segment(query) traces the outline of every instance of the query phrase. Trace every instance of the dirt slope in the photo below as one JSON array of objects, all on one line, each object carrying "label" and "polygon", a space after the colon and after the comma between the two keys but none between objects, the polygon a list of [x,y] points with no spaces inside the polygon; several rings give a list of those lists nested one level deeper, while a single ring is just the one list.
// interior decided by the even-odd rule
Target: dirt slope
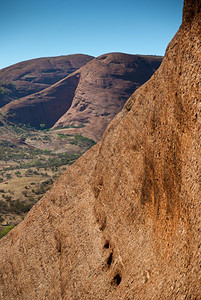
[{"label": "dirt slope", "polygon": [[73,55],[70,55],[54,57],[40,58],[26,61],[18,63],[6,68],[0,70],[0,107],[1,107],[14,100],[40,91],[44,89],[69,75],[90,61],[94,57],[90,56],[81,54],[77,54]]},{"label": "dirt slope", "polygon": [[36,204],[24,221],[0,241],[0,298],[5,300],[44,299],[138,299],[201,299],[200,239],[200,173],[200,76],[201,4],[199,0],[185,0],[183,23],[179,31],[169,45],[161,66],[151,79],[134,93],[123,109],[114,119],[105,133],[101,142],[94,147],[65,172],[41,201]]}]

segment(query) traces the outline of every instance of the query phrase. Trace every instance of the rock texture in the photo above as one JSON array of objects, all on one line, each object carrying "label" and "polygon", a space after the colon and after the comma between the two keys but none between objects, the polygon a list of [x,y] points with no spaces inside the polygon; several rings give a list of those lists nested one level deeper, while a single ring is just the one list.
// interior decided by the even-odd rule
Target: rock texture
[{"label": "rock texture", "polygon": [[70,55],[54,57],[42,58],[30,60],[18,63],[9,67],[0,70],[0,107],[1,107],[14,100],[40,91],[46,88],[64,78],[78,69],[95,57],[81,54],[76,54],[74,55]]},{"label": "rock texture", "polygon": [[201,299],[200,284],[201,280],[200,257],[201,246],[200,229],[201,216],[200,211],[201,200],[200,193],[200,98],[200,59],[201,21],[200,1],[185,0],[183,24],[169,45],[161,66],[148,82],[136,91],[126,104],[123,109],[114,119],[104,134],[102,141],[85,154],[59,178],[52,189],[31,210],[25,220],[0,241],[0,299],[7,300],[44,299],[161,299]]},{"label": "rock texture", "polygon": [[38,127],[42,124],[46,124],[46,128],[54,125],[54,128],[68,126],[69,127],[82,126],[78,129],[73,128],[73,132],[77,131],[82,134],[97,141],[101,139],[103,133],[108,124],[122,108],[126,101],[137,88],[147,81],[160,65],[162,57],[152,56],[131,55],[120,53],[111,53],[99,57],[93,60],[69,76],[50,87],[40,92],[10,103],[1,109],[7,116],[7,120],[19,123],[30,123],[33,127]]}]

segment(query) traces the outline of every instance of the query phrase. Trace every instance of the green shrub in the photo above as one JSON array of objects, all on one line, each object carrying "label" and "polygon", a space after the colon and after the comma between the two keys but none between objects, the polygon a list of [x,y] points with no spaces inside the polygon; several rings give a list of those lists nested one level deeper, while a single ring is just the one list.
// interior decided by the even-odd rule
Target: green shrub
[{"label": "green shrub", "polygon": [[93,140],[83,136],[80,134],[75,134],[74,136],[74,140],[69,142],[71,143],[69,144],[72,144],[82,146],[93,147],[91,146],[95,145],[95,142]]},{"label": "green shrub", "polygon": [[4,198],[5,200],[9,201],[13,198],[11,196],[5,195]]},{"label": "green shrub", "polygon": [[6,94],[6,91],[4,87],[0,87],[0,93],[1,95]]},{"label": "green shrub", "polygon": [[21,177],[21,172],[20,171],[16,171],[15,174],[17,177]]},{"label": "green shrub", "polygon": [[45,129],[46,125],[44,124],[40,124],[40,129],[43,130]]},{"label": "green shrub", "polygon": [[33,175],[33,173],[34,173],[32,169],[28,169],[25,173],[25,177],[26,175],[27,177]]},{"label": "green shrub", "polygon": [[7,210],[8,206],[8,204],[4,201],[0,200],[0,211],[4,211]]},{"label": "green shrub", "polygon": [[25,197],[28,197],[28,191],[24,190],[21,192]]},{"label": "green shrub", "polygon": [[19,200],[15,200],[17,201],[11,201],[10,204],[9,211],[11,212],[18,213],[18,214],[27,212],[31,209],[32,205],[31,204],[27,204]]},{"label": "green shrub", "polygon": [[0,238],[1,238],[7,234],[8,232],[14,228],[14,225],[10,225],[6,226],[6,228],[2,231],[0,228]]},{"label": "green shrub", "polygon": [[6,174],[6,179],[11,179],[12,177],[13,176],[9,173]]}]

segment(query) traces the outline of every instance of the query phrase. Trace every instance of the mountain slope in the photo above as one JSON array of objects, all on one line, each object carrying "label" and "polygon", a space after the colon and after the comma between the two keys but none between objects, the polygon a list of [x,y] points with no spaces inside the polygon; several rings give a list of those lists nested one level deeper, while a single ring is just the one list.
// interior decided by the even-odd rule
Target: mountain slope
[{"label": "mountain slope", "polygon": [[10,103],[1,109],[6,115],[7,120],[20,123],[29,123],[33,126],[40,127],[40,124],[46,124],[46,128],[55,125],[54,127],[76,126],[80,127],[77,131],[97,141],[101,138],[104,130],[113,117],[119,112],[130,95],[141,85],[148,80],[160,65],[162,58],[155,56],[149,56],[131,55],[120,53],[111,53],[99,57],[93,60],[72,74],[48,88],[40,92]]},{"label": "mountain slope", "polygon": [[193,1],[185,0],[183,24],[168,47],[165,57],[159,69],[145,85],[138,89],[111,123],[104,135],[102,141],[85,154],[59,178],[51,190],[30,212],[25,220],[0,241],[0,268],[1,282],[0,297],[5,300],[20,299],[147,299],[201,299],[200,282],[201,277],[200,262],[200,162],[200,75],[201,3],[197,0]]},{"label": "mountain slope", "polygon": [[19,123],[28,124],[36,128],[40,128],[40,124],[45,124],[45,128],[50,128],[70,107],[79,81],[79,74],[75,72],[71,74],[67,77],[61,80],[55,84],[39,92],[20,99],[19,100],[15,100],[2,107],[0,111],[5,117],[5,119],[14,123]]},{"label": "mountain slope", "polygon": [[77,131],[97,141],[101,139],[103,133],[109,123],[122,108],[126,101],[134,91],[149,79],[161,64],[162,57],[153,56],[131,55],[120,53],[111,53],[102,55],[92,61],[82,68],[80,72],[80,78],[78,86],[70,108],[55,124],[54,128],[66,126],[81,126]]},{"label": "mountain slope", "polygon": [[18,63],[9,67],[0,70],[0,108],[13,100],[38,92],[44,89],[62,79],[75,71],[94,58],[91,56],[80,54],[76,54],[74,55],[70,55],[54,57],[42,58],[30,60]]}]

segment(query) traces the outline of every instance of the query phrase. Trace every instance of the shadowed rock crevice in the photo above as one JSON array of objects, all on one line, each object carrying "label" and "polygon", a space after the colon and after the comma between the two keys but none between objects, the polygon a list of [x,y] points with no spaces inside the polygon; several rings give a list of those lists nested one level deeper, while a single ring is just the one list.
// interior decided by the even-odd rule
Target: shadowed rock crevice
[{"label": "shadowed rock crevice", "polygon": [[108,249],[110,246],[109,241],[106,241],[105,245],[104,243],[104,248]]},{"label": "shadowed rock crevice", "polygon": [[113,252],[111,252],[107,260],[107,264],[109,268],[110,267],[112,263],[113,259]]},{"label": "shadowed rock crevice", "polygon": [[107,220],[106,217],[103,217],[102,221],[100,220],[98,220],[98,222],[100,225],[100,227],[99,227],[101,231],[104,231],[106,227]]},{"label": "shadowed rock crevice", "polygon": [[117,286],[121,283],[122,279],[120,274],[119,273],[115,275],[111,283],[113,286]]}]

